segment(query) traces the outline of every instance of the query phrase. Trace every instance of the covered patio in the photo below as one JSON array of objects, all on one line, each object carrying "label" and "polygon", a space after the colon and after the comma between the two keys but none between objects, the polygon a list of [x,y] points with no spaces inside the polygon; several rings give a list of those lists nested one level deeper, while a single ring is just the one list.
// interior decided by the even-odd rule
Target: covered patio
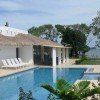
[{"label": "covered patio", "polygon": [[33,46],[34,48],[34,64],[47,65],[55,66],[58,65],[62,64],[66,62],[68,63],[69,59],[69,52],[68,54],[69,50],[67,47],[60,48],[62,47],[56,47],[42,46]]},{"label": "covered patio", "polygon": [[27,35],[23,34],[19,34],[14,37],[11,37],[0,35],[0,62],[0,66],[2,66],[2,62],[1,61],[3,59],[16,58],[20,58],[24,61],[22,62],[30,62],[32,66],[33,65],[35,64],[38,65],[49,65],[54,66],[62,64],[66,62],[68,63],[69,55],[68,57],[69,48],[71,47],[65,47],[62,45],[52,41],[39,38],[35,36],[29,34]]}]

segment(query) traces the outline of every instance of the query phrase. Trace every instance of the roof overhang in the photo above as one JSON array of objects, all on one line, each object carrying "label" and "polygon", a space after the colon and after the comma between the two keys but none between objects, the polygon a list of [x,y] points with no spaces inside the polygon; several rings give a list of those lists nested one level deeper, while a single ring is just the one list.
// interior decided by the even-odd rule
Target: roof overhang
[{"label": "roof overhang", "polygon": [[61,44],[48,40],[39,38],[35,36],[31,35],[27,34],[29,35],[21,34],[17,35],[14,37],[12,37],[4,36],[0,34],[0,45],[7,46],[18,46],[16,47],[23,46],[31,46],[35,45],[46,46],[50,47],[63,48],[70,48],[72,47],[68,47],[64,46]]}]

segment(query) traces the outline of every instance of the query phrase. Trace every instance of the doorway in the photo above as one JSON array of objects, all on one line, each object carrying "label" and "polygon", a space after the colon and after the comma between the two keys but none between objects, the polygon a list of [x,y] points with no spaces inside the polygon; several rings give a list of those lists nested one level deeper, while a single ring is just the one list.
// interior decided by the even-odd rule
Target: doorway
[{"label": "doorway", "polygon": [[19,48],[16,48],[16,58],[19,58]]}]

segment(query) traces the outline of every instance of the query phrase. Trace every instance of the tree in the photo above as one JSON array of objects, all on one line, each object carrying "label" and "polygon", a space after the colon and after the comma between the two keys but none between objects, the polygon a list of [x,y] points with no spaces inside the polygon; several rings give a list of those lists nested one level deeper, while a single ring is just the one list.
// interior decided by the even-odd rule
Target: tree
[{"label": "tree", "polygon": [[55,26],[60,33],[61,33],[62,43],[62,44],[66,45],[70,44],[72,47],[71,52],[71,56],[79,56],[77,55],[81,52],[84,56],[85,52],[86,52],[90,49],[89,48],[87,44],[89,44],[88,41],[88,37],[90,33],[89,34],[90,30],[89,26],[88,26],[85,24],[76,24],[74,25],[55,25]]},{"label": "tree", "polygon": [[64,29],[62,36],[62,40],[61,43],[64,44],[70,44],[71,48],[72,46],[71,52],[71,56],[78,57],[79,53],[82,52],[82,53],[86,51],[83,51],[86,49],[84,49],[86,46],[86,38],[85,34],[78,30],[74,30],[68,27],[66,29],[65,27],[65,31]]},{"label": "tree", "polygon": [[65,29],[64,25],[60,25],[59,24],[55,25],[55,27],[59,33],[60,31],[61,35],[65,30]]},{"label": "tree", "polygon": [[90,37],[91,35],[91,31],[90,26],[89,26],[84,23],[80,24],[68,25],[68,27],[72,28],[70,29],[78,30],[85,34],[86,38],[86,42],[88,42],[85,44],[89,45],[95,38],[96,37]]},{"label": "tree", "polygon": [[98,35],[100,32],[100,11],[97,12],[97,17],[96,17],[93,19],[91,20],[93,21],[91,25],[90,24],[91,30],[92,31],[94,35]]},{"label": "tree", "polygon": [[91,30],[91,32],[96,36],[97,36],[98,41],[96,41],[96,46],[99,47],[100,47],[100,11],[97,12],[97,17],[96,17],[91,21],[93,21],[91,25],[90,24]]},{"label": "tree", "polygon": [[55,99],[68,100],[83,100],[90,96],[93,96],[95,94],[100,94],[100,87],[96,87],[92,89],[90,89],[89,84],[90,86],[90,81],[80,81],[79,83],[72,85],[71,85],[66,81],[63,79],[59,79],[61,80],[58,80],[55,87],[50,86],[52,85],[45,84],[40,87],[42,87],[47,90],[51,93],[55,95],[56,96],[58,97]]},{"label": "tree", "polygon": [[85,34],[87,37],[89,35],[90,31],[90,27],[85,24],[86,23],[81,23],[83,24],[79,24],[69,25],[69,26],[71,29],[78,30]]},{"label": "tree", "polygon": [[34,35],[45,39],[49,39],[49,40],[57,42],[58,41],[59,33],[56,29],[55,27],[54,27],[50,24],[44,24],[46,25],[42,25],[38,27],[33,27],[28,30],[28,32]]},{"label": "tree", "polygon": [[38,27],[33,27],[28,30],[29,33],[39,37],[40,35],[40,29],[39,31]]}]

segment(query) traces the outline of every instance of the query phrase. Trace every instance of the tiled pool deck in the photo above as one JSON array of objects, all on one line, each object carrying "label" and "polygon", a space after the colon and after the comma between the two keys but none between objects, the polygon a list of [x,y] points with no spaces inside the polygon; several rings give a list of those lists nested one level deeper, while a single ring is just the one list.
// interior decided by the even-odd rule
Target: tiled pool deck
[{"label": "tiled pool deck", "polygon": [[72,68],[94,68],[93,72],[91,73],[100,73],[100,65],[69,65],[65,63],[65,64],[60,65],[57,67],[63,66],[61,67]]},{"label": "tiled pool deck", "polygon": [[[50,66],[38,65],[34,65],[30,67],[26,67],[18,69],[0,69],[0,77],[6,76],[9,75],[23,71],[24,71],[37,67],[45,68],[43,67],[52,67]],[[94,68],[94,71],[91,73],[100,73],[100,65],[69,65],[65,63],[66,64],[63,64],[55,67],[66,68]]]},{"label": "tiled pool deck", "polygon": [[34,66],[30,66],[32,67],[26,67],[18,69],[0,69],[0,77],[2,77],[13,74],[24,71],[34,68]]}]

